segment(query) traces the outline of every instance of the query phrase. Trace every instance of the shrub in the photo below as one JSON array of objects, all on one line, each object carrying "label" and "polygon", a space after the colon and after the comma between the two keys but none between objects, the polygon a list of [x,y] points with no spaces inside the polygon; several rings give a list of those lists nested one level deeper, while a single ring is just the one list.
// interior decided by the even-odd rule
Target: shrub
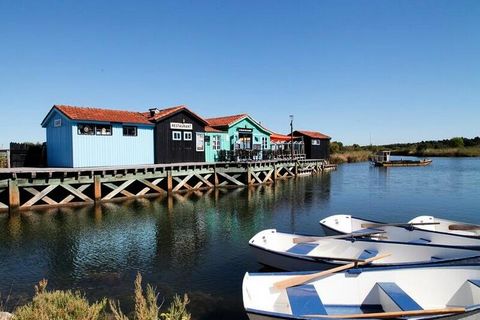
[{"label": "shrub", "polygon": [[90,304],[84,296],[79,292],[65,291],[46,291],[47,280],[43,280],[35,287],[36,293],[31,302],[15,310],[14,315],[15,320],[92,320],[106,319],[104,312],[106,304],[106,299]]}]

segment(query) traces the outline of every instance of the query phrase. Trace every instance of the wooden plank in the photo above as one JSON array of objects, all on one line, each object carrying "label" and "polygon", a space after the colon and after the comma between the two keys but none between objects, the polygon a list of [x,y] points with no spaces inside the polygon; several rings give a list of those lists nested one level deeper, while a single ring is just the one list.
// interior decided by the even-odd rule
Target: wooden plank
[{"label": "wooden plank", "polygon": [[93,199],[92,199],[83,193],[88,187],[90,185],[82,185],[77,189],[72,186],[73,185],[65,184],[60,185],[65,189],[70,192],[75,196],[85,201],[93,201]]},{"label": "wooden plank", "polygon": [[135,195],[125,190],[123,190],[135,181],[136,180],[127,180],[119,186],[114,185],[116,184],[108,183],[104,183],[104,185],[112,189],[113,191],[106,195],[102,200],[109,200],[111,199],[119,193],[120,193],[128,197],[134,197]]},{"label": "wooden plank", "polygon": [[[240,186],[244,186],[246,185],[239,181],[236,179],[241,176],[239,175],[241,174],[235,174],[237,175],[230,176],[227,174],[222,172],[218,172],[219,176],[220,175],[229,181],[235,184],[236,185]],[[223,183],[219,185],[224,185]]]},{"label": "wooden plank", "polygon": [[173,177],[174,180],[178,182],[177,186],[174,187],[172,191],[175,192],[179,190],[183,187],[189,190],[191,190],[193,189],[187,182],[195,175],[192,173],[181,179],[178,177]]},{"label": "wooden plank", "polygon": [[35,196],[31,198],[31,199],[22,205],[20,206],[23,207],[29,207],[33,205],[37,202],[41,200],[42,200],[49,204],[54,205],[58,204],[57,202],[46,196],[49,193],[57,187],[57,185],[49,185],[43,190],[41,192],[33,188],[28,188],[30,187],[24,188],[24,189]]},{"label": "wooden plank", "polygon": [[213,187],[214,185],[210,182],[208,180],[211,176],[213,174],[208,174],[203,177],[203,176],[199,174],[195,174],[196,177],[201,181],[208,187]]},{"label": "wooden plank", "polygon": [[[64,204],[68,203],[75,198],[75,195],[86,202],[90,202],[93,201],[92,199],[82,193],[88,188],[89,185],[88,184],[86,185],[82,185],[77,189],[76,189],[70,185],[62,185],[62,187],[63,187],[69,191],[74,194],[74,195],[70,195],[65,198],[61,201],[58,203],[63,204]],[[68,189],[69,188],[74,189],[76,193],[75,193]],[[80,195],[83,195],[81,198]],[[76,194],[77,192],[78,194],[78,195]]]},{"label": "wooden plank", "polygon": [[163,178],[157,178],[159,179],[155,179],[152,183],[147,180],[142,179],[138,181],[146,185],[147,187],[141,190],[137,195],[142,196],[140,195],[145,195],[148,191],[153,190],[158,192],[159,193],[165,193],[168,191],[161,189],[163,188],[158,187],[158,183],[159,183],[165,179]]}]

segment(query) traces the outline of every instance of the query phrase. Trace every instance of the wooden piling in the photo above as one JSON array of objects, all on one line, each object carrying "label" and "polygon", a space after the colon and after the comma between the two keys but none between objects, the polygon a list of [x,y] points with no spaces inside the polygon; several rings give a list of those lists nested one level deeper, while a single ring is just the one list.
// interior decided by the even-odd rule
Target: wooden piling
[{"label": "wooden piling", "polygon": [[14,180],[10,179],[8,183],[9,197],[9,210],[12,211],[16,211],[20,206],[20,194],[18,186],[17,180]]},{"label": "wooden piling", "polygon": [[99,202],[102,198],[101,185],[101,176],[97,175],[95,175],[94,178],[94,200],[95,202]]},{"label": "wooden piling", "polygon": [[173,179],[171,171],[168,171],[167,174],[167,190],[168,194],[171,194],[173,190]]}]

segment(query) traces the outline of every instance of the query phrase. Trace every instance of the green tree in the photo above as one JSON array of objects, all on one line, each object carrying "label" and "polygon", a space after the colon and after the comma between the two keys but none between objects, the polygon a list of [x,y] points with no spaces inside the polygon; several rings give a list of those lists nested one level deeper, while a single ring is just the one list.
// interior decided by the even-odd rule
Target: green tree
[{"label": "green tree", "polygon": [[451,139],[450,138],[449,145],[452,147],[456,148],[460,148],[464,146],[464,142],[463,137],[455,137]]}]

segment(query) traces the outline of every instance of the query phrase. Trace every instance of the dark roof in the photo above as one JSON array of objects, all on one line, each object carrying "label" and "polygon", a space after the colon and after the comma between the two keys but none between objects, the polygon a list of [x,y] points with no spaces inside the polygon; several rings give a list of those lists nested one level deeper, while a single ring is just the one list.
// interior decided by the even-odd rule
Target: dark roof
[{"label": "dark roof", "polygon": [[310,138],[319,139],[330,139],[332,138],[328,136],[319,132],[313,131],[298,130],[294,131],[294,134],[298,134],[310,137]]},{"label": "dark roof", "polygon": [[157,122],[168,117],[173,115],[179,112],[184,110],[186,111],[196,118],[201,122],[206,125],[208,124],[206,120],[195,113],[193,112],[185,106],[184,105],[180,105],[180,106],[171,107],[162,109],[151,108],[155,112],[152,116],[150,110],[149,112],[145,112],[143,113],[150,121]]},{"label": "dark roof", "polygon": [[83,107],[64,105],[54,105],[47,116],[42,122],[42,126],[53,110],[57,110],[62,113],[68,118],[72,120],[89,121],[110,122],[129,123],[144,124],[151,125],[147,118],[140,112],[136,112],[121,110],[103,109],[91,107]]}]

